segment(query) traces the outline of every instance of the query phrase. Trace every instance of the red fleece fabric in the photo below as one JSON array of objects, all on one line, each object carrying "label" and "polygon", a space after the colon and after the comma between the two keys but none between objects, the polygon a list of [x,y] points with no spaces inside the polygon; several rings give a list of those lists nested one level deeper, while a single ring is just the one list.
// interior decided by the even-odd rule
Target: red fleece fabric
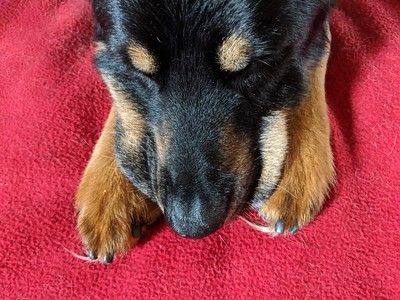
[{"label": "red fleece fabric", "polygon": [[312,299],[336,298],[341,299],[359,298],[400,299],[399,212],[400,174],[400,0],[340,0],[332,15],[332,51],[327,78],[327,96],[332,126],[332,138],[338,181],[325,208],[315,221],[294,236],[272,238],[251,228],[239,219],[210,236],[201,240],[188,240],[177,236],[162,222],[151,228],[146,238],[134,249],[108,266],[85,262],[74,257],[71,253],[84,254],[76,229],[76,214],[74,210],[74,195],[81,176],[110,108],[110,98],[92,64],[93,49],[91,41],[93,24],[89,0],[52,0],[28,1],[1,0],[0,6],[0,299],[257,299],[307,298]]}]

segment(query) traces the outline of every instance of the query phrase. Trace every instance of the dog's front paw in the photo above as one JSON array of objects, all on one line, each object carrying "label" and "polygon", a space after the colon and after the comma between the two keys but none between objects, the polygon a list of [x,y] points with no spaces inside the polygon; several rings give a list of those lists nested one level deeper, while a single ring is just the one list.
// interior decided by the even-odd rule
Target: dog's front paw
[{"label": "dog's front paw", "polygon": [[[104,264],[110,264],[116,255],[124,254],[137,243],[142,233],[142,226],[150,225],[160,217],[161,212],[157,206],[151,203],[145,198],[136,202],[140,206],[136,206],[130,201],[125,201],[122,199],[113,199],[112,195],[110,199],[96,199],[93,201],[85,201],[89,204],[82,207],[79,212],[78,221],[78,231],[87,250],[89,259],[94,261],[98,261]],[[107,194],[105,190],[101,197],[106,197]]]},{"label": "dog's front paw", "polygon": [[114,138],[115,114],[113,108],[97,144],[80,183],[76,197],[76,208],[79,214],[78,219],[78,229],[84,244],[87,248],[89,258],[107,264],[111,262],[116,254],[124,254],[131,248],[141,235],[141,225],[152,224],[161,214],[160,209],[135,188],[122,173],[115,160],[114,145]]},{"label": "dog's front paw", "polygon": [[298,197],[288,191],[278,188],[271,197],[267,200],[265,204],[259,211],[260,216],[265,220],[268,226],[266,231],[272,233],[272,235],[283,234],[293,234],[297,233],[299,229],[311,221],[321,208],[323,203],[323,199],[314,199],[318,201],[311,201],[304,196]]},{"label": "dog's front paw", "polygon": [[287,120],[288,148],[281,179],[271,197],[265,200],[258,213],[269,223],[269,229],[276,234],[295,233],[303,226],[311,221],[321,209],[331,186],[334,182],[335,176],[332,151],[330,144],[330,130],[325,97],[324,82],[327,60],[326,55],[315,68],[310,80],[308,93],[303,99],[298,106],[288,111]]},{"label": "dog's front paw", "polygon": [[[86,194],[78,193],[77,199],[79,203],[85,203],[79,210],[78,223],[78,229],[84,244],[88,251],[88,255],[91,260],[97,260],[105,264],[111,263],[115,255],[126,253],[138,240],[141,236],[142,230],[142,225],[148,225],[154,222],[161,214],[160,210],[142,195],[137,195],[130,189],[126,188],[123,194],[105,190],[92,190],[90,194]],[[92,199],[81,199],[80,197],[89,197]]]},{"label": "dog's front paw", "polygon": [[120,211],[120,215],[116,215],[114,212],[100,211],[96,208],[86,207],[81,210],[78,219],[78,229],[84,244],[88,251],[88,255],[91,260],[98,260],[105,264],[111,263],[115,254],[122,254],[128,251],[134,244],[134,240],[131,234],[132,221],[130,216],[122,210]]},{"label": "dog's front paw", "polygon": [[268,231],[277,234],[291,233],[294,234],[302,227],[313,220],[322,208],[326,197],[334,181],[335,175],[332,154],[328,145],[324,150],[318,154],[317,150],[314,157],[306,159],[303,152],[293,152],[288,156],[281,181],[274,192],[269,199],[267,199],[259,210],[259,214],[268,224]]}]

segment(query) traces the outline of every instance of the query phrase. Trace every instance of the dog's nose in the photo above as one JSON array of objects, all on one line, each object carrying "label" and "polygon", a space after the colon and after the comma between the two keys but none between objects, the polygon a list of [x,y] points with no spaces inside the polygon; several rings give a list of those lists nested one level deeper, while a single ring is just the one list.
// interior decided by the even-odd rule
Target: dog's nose
[{"label": "dog's nose", "polygon": [[218,230],[223,225],[227,214],[225,205],[217,206],[210,203],[210,202],[198,195],[196,195],[190,199],[184,199],[177,197],[170,197],[167,202],[164,212],[165,218],[169,226],[180,236],[188,238],[196,238],[194,239],[202,238],[211,234]]}]

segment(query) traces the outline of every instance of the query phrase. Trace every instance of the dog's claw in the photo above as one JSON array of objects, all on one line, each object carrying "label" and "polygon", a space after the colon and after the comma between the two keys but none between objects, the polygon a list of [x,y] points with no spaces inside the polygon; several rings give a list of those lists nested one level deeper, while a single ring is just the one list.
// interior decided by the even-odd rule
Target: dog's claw
[{"label": "dog's claw", "polygon": [[132,228],[131,232],[133,237],[136,238],[140,238],[142,234],[142,225],[140,224],[135,224],[137,225],[133,225]]},{"label": "dog's claw", "polygon": [[292,234],[296,234],[299,230],[299,228],[296,224],[295,226],[292,226],[289,232]]},{"label": "dog's claw", "polygon": [[[278,220],[275,225],[275,232],[278,234],[284,234],[285,230],[285,224],[283,220]],[[299,230],[299,226],[295,225],[291,227],[290,228],[289,233],[292,234],[296,234]]]},{"label": "dog's claw", "polygon": [[112,254],[108,253],[103,257],[102,263],[108,265],[106,264],[110,264],[113,260],[113,258],[114,258]]},{"label": "dog's claw", "polygon": [[278,234],[283,234],[284,232],[284,230],[285,226],[283,221],[281,220],[280,220],[276,222],[275,227],[275,232]]},{"label": "dog's claw", "polygon": [[91,251],[89,251],[88,254],[88,258],[92,261],[98,260],[97,259],[97,255],[96,255]]}]

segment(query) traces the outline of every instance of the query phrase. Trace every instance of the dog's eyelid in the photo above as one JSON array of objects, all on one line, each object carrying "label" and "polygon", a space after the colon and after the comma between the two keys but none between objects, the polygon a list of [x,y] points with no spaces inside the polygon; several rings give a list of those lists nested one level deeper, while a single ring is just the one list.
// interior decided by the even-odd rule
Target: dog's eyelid
[{"label": "dog's eyelid", "polygon": [[140,71],[147,75],[154,75],[158,70],[158,65],[154,54],[142,45],[137,43],[130,43],[126,48],[127,53],[133,66]]}]

